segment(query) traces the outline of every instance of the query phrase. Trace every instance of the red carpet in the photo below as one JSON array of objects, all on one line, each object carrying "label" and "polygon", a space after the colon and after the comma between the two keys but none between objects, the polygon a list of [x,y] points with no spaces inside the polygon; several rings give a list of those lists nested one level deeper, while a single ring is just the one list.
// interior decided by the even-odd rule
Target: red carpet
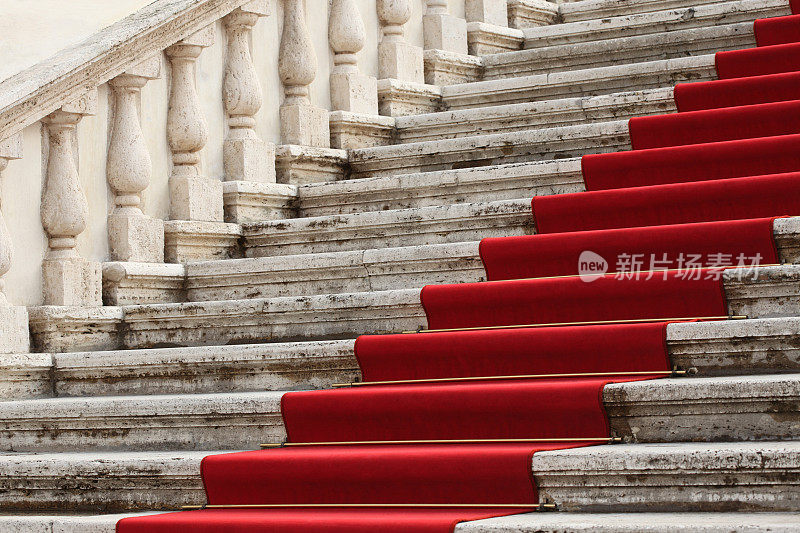
[{"label": "red carpet", "polygon": [[800,172],[772,175],[663,185],[536,197],[531,201],[537,233],[552,233],[596,230],[629,227],[631,220],[636,220],[638,226],[649,226],[790,215],[800,215]]},{"label": "red carpet", "polygon": [[632,118],[629,122],[629,129],[632,147],[636,150],[698,144],[743,139],[785,135],[800,133],[800,99],[786,102],[781,102],[717,109]]},{"label": "red carpet", "polygon": [[582,170],[587,191],[624,188],[673,183],[800,171],[800,134],[672,147],[588,155],[582,157]]},{"label": "red carpet", "polygon": [[450,285],[428,285],[423,290],[421,296],[430,329],[437,329],[574,322],[728,315],[721,281],[704,279],[698,280],[681,280],[675,272],[665,273],[660,273],[651,278],[617,279],[609,275],[588,283],[577,277],[554,279],[518,280]]},{"label": "red carpet", "polygon": [[[657,377],[670,369],[664,319],[728,315],[722,281],[706,271],[646,274],[631,278],[608,275],[585,280],[575,275],[582,252],[589,250],[607,259],[609,271],[617,270],[616,258],[627,253],[667,259],[656,268],[681,266],[679,256],[702,255],[708,263],[735,264],[740,254],[769,263],[778,261],[772,234],[772,216],[800,215],[800,103],[800,53],[798,16],[757,22],[754,29],[760,48],[720,53],[715,57],[720,81],[677,86],[674,97],[681,113],[631,120],[632,151],[583,157],[587,193],[535,197],[532,204],[538,235],[484,240],[480,249],[489,279],[502,281],[424,287],[421,296],[430,329],[485,328],[471,331],[364,336],[356,340],[356,355],[365,381],[424,380],[544,374],[548,377],[359,385],[340,389],[289,393],[283,396],[282,412],[290,444],[315,444],[205,457],[201,469],[209,505],[385,504],[383,508],[212,509],[120,520],[117,533],[373,533],[450,533],[457,522],[534,510],[538,497],[529,462],[535,452],[605,442],[610,433],[601,395],[605,383]],[[654,323],[486,329],[495,326],[662,318]],[[525,439],[529,442],[420,442],[450,440]],[[572,373],[607,373],[598,377],[553,377]],[[429,508],[390,508],[389,504],[421,504]],[[611,376],[620,372],[653,372],[643,376]],[[343,441],[363,441],[349,445],[322,445]],[[468,506],[460,509],[443,507],[448,503]],[[791,0],[796,13],[800,0]]]},{"label": "red carpet", "polygon": [[800,43],[790,43],[771,46],[721,52],[717,52],[715,63],[717,74],[720,79],[742,78],[746,77],[797,71],[800,67]]},{"label": "red carpet", "polygon": [[[584,251],[589,250],[606,260],[610,272],[632,269],[624,258],[639,257],[642,263],[640,270],[681,268],[689,257],[702,257],[700,265],[719,266],[736,265],[738,253],[750,257],[760,256],[760,264],[778,263],[778,257],[773,237],[772,218],[630,228],[485,239],[480,244],[481,257],[489,280],[502,280],[579,274],[579,260]],[[618,268],[619,260],[623,266]]]},{"label": "red carpet", "polygon": [[679,84],[675,87],[674,98],[678,110],[684,112],[785,101],[796,100],[800,91],[800,71],[752,77]]},{"label": "red carpet", "polygon": [[661,323],[487,330],[435,333],[418,335],[404,334],[360,337],[356,343],[355,352],[361,369],[363,381],[382,381],[396,379],[428,379],[473,376],[496,376],[664,370],[670,368],[665,347],[665,325]]}]

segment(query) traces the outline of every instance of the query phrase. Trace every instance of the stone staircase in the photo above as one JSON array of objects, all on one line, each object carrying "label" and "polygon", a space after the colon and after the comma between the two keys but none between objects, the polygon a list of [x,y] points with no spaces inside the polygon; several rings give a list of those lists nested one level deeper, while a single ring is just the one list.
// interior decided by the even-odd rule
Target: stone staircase
[{"label": "stone staircase", "polygon": [[[557,24],[519,29],[520,50],[480,56],[483,80],[441,87],[440,111],[394,118],[393,144],[346,151],[347,180],[283,186],[276,219],[231,225],[243,258],[190,261],[180,264],[109,262],[103,268],[105,305],[101,311],[45,307],[29,309],[35,352],[5,358],[0,386],[0,470],[0,532],[110,533],[121,514],[163,511],[206,502],[198,467],[203,456],[283,441],[280,399],[284,391],[321,388],[358,379],[352,343],[358,334],[396,332],[427,327],[418,295],[423,284],[484,281],[478,246],[480,238],[535,233],[530,204],[533,196],[583,191],[580,155],[630,149],[627,118],[674,111],[673,84],[714,78],[714,51],[754,46],[753,19],[791,14],[786,0],[581,0],[557,4]],[[747,320],[669,324],[666,337],[673,364],[691,376],[608,385],[602,394],[612,429],[625,443],[537,453],[532,466],[542,501],[556,503],[561,512],[521,515],[459,524],[458,533],[565,531],[800,531],[800,218],[777,219],[773,229],[783,265],[759,267],[750,277],[729,269],[724,276],[730,315],[747,315]]]}]

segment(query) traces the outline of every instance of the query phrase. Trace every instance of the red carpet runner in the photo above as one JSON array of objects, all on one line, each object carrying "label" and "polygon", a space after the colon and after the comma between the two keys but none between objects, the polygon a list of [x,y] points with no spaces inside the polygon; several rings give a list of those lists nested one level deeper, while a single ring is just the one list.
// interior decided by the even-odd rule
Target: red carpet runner
[{"label": "red carpet runner", "polygon": [[[671,367],[666,346],[666,319],[725,316],[728,312],[718,267],[742,264],[743,258],[758,258],[761,264],[779,262],[772,231],[775,216],[800,215],[800,72],[800,16],[757,21],[754,28],[759,48],[717,54],[718,81],[678,85],[674,96],[680,113],[630,120],[633,151],[583,157],[583,171],[587,192],[534,198],[532,205],[538,235],[484,240],[479,247],[489,282],[425,287],[421,295],[430,329],[480,329],[359,337],[355,349],[364,382],[417,380],[413,383],[371,384],[342,389],[291,393],[283,396],[282,411],[290,443],[331,443],[205,457],[201,471],[210,505],[339,505],[333,508],[211,509],[120,520],[118,533],[388,532],[447,533],[459,522],[535,509],[538,499],[529,461],[534,452],[606,442],[611,432],[602,401],[603,386],[612,381],[635,379],[619,373],[649,372],[636,380],[666,375]],[[647,257],[659,259],[656,270],[682,270],[615,276],[621,258]],[[638,320],[651,318],[654,322],[559,326],[555,323]],[[687,277],[688,257],[702,258]],[[578,373],[601,374],[593,377],[552,376]],[[429,507],[397,508],[390,504],[417,504]]]}]

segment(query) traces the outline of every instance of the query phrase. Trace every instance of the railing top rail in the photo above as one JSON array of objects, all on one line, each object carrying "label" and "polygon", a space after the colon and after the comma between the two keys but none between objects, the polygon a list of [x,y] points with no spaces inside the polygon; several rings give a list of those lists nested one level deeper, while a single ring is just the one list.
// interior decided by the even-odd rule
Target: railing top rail
[{"label": "railing top rail", "polygon": [[73,101],[134,65],[158,53],[165,48],[218,20],[251,0],[155,0],[150,4],[118,22],[101,30],[90,37],[19,73],[0,83],[0,141],[7,138],[62,106]]}]

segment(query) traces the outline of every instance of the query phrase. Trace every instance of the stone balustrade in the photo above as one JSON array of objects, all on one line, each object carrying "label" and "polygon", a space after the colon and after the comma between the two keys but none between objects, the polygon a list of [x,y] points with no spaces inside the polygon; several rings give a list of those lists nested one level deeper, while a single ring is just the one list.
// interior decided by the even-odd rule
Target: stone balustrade
[{"label": "stone balustrade", "polygon": [[[4,177],[0,226],[0,325],[27,319],[24,305],[93,309],[102,306],[103,262],[148,264],[236,256],[242,223],[283,217],[289,212],[296,184],[341,179],[349,162],[346,150],[393,143],[394,117],[437,110],[443,85],[479,79],[483,60],[471,54],[488,50],[486,31],[510,32],[505,0],[225,0],[215,3],[212,18],[187,19],[174,15],[157,39],[139,41],[120,56],[118,67],[93,71],[49,100],[40,96],[8,113],[14,120],[0,123],[0,168]],[[0,351],[26,351],[29,338],[14,338],[0,326]],[[25,207],[14,205],[14,216],[4,222],[7,204],[21,199]],[[38,112],[22,119],[24,105]],[[107,283],[121,269],[108,267]],[[12,242],[17,243],[18,255],[12,256]],[[123,24],[107,31],[127,31]],[[147,13],[158,17],[157,5]]]}]

